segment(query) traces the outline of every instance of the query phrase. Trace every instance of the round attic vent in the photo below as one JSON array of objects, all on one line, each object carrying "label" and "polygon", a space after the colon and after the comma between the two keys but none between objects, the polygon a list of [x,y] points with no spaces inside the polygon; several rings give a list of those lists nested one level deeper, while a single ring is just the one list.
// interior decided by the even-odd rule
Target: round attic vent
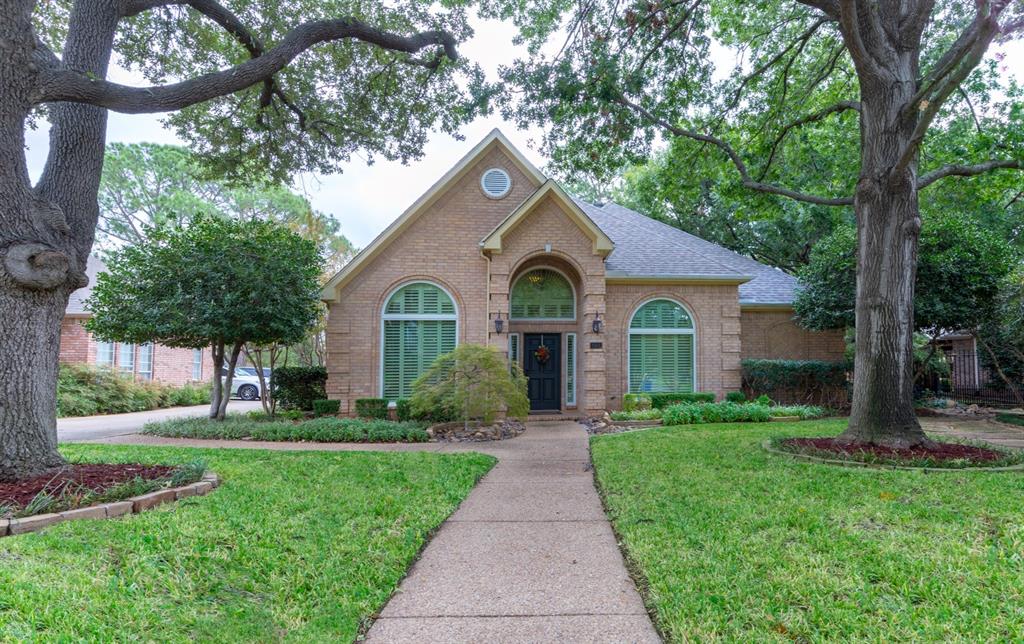
[{"label": "round attic vent", "polygon": [[499,199],[505,197],[509,192],[511,188],[511,181],[510,177],[506,171],[500,168],[491,168],[483,173],[481,180],[481,185],[482,189],[487,196],[494,199]]}]

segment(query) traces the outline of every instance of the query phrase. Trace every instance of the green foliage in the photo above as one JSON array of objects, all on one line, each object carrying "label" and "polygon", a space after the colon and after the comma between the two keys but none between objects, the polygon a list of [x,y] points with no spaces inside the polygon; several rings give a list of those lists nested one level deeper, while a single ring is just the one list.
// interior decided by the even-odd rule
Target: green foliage
[{"label": "green foliage", "polygon": [[340,410],[340,400],[318,399],[313,401],[313,411],[315,416],[332,416],[338,414]]},{"label": "green foliage", "polygon": [[327,416],[300,422],[262,419],[257,420],[244,415],[228,415],[224,421],[220,422],[204,418],[175,419],[147,424],[143,430],[144,434],[176,438],[215,439],[250,439],[268,441],[355,442],[425,442],[429,439],[422,423],[343,418]]},{"label": "green foliage", "polygon": [[753,401],[759,404],[767,406],[771,406],[774,404],[770,397],[765,394],[761,394]]},{"label": "green foliage", "polygon": [[626,393],[623,399],[623,411],[627,412],[652,409],[652,404],[651,397],[646,394]]},{"label": "green foliage", "polygon": [[314,400],[321,400],[326,398],[326,389],[327,372],[324,367],[279,367],[272,374],[272,387],[273,395],[284,410],[313,410]]},{"label": "green foliage", "polygon": [[285,638],[300,642],[355,642],[369,619],[383,608],[435,529],[449,516],[496,460],[486,455],[470,454],[233,450],[69,444],[61,450],[72,461],[183,464],[201,455],[225,483],[209,496],[184,499],[171,507],[120,520],[71,522],[27,537],[0,539],[0,588],[4,588],[0,640],[28,641],[251,642]]},{"label": "green foliage", "polygon": [[108,254],[107,272],[99,275],[88,304],[94,315],[85,326],[100,339],[142,343],[154,341],[170,346],[195,348],[223,342],[227,345],[287,343],[300,341],[318,318],[321,262],[316,247],[278,223],[255,220],[242,221],[203,216],[193,220],[190,226],[153,230],[145,243],[127,246]]},{"label": "green foliage", "polygon": [[1020,426],[1024,426],[1024,417],[1018,414],[1004,413],[996,413],[995,419],[1000,422]]},{"label": "green foliage", "polygon": [[819,406],[803,405],[790,405],[786,406],[771,406],[769,409],[771,417],[798,417],[802,420],[814,419],[826,417],[827,413],[825,409]]},{"label": "green foliage", "polygon": [[613,421],[637,421],[661,419],[663,414],[663,410],[649,408],[647,409],[638,409],[618,411],[611,412],[610,415]]},{"label": "green foliage", "polygon": [[503,410],[509,417],[525,417],[529,410],[526,378],[516,366],[510,373],[505,357],[492,347],[469,344],[462,344],[450,353],[440,356],[413,384],[413,395],[410,400],[413,412],[416,416],[431,416],[439,414],[466,422],[478,420],[488,424]]},{"label": "green foliage", "polygon": [[400,422],[405,422],[413,420],[413,415],[411,403],[408,399],[398,399],[396,402],[396,419]]},{"label": "green foliage", "polygon": [[731,391],[726,394],[725,399],[726,401],[738,404],[742,404],[747,402],[747,399],[744,393],[740,391]]},{"label": "green foliage", "polygon": [[[845,428],[845,420],[747,426],[666,428],[591,438],[591,451],[597,480],[624,553],[651,589],[673,589],[645,595],[654,620],[667,641],[778,642],[1004,641],[1007,633],[1024,632],[1024,614],[1005,611],[1007,594],[1024,594],[1024,579],[1016,562],[1019,555],[1021,476],[1008,474],[923,475],[912,471],[874,471],[800,463],[765,453],[760,444],[772,436],[833,437]],[[799,602],[799,610],[779,610],[780,600]],[[836,599],[856,587],[855,603]]]},{"label": "green foliage", "polygon": [[684,403],[671,406],[663,410],[662,418],[665,425],[681,425],[715,423],[748,422],[766,422],[770,420],[771,413],[768,407],[754,403],[738,404],[731,402],[721,402],[717,403]]},{"label": "green foliage", "polygon": [[206,384],[176,387],[152,381],[135,382],[132,377],[109,368],[99,368],[83,364],[61,364],[57,385],[57,417],[83,416],[134,412],[168,407],[206,404],[210,403],[210,386]]},{"label": "green foliage", "polygon": [[743,381],[746,390],[757,396],[757,403],[771,403],[770,396],[777,399],[795,398],[801,401],[811,401],[836,406],[846,400],[847,377],[851,367],[850,363],[808,360],[748,359],[742,361]]},{"label": "green foliage", "polygon": [[[924,218],[921,234],[915,293],[915,327],[922,331],[955,330],[975,327],[992,316],[1000,286],[1013,266],[1015,251],[998,233],[985,229],[964,215],[945,214]],[[794,304],[799,324],[814,330],[854,327],[854,313],[856,270],[856,232],[852,226],[843,226],[815,246],[808,266],[799,273],[803,287],[798,293]]]},{"label": "green foliage", "polygon": [[706,392],[682,392],[678,393],[654,393],[648,394],[652,402],[653,409],[663,409],[670,406],[681,403],[709,403],[714,402],[716,397],[714,393]]},{"label": "green foliage", "polygon": [[388,413],[388,400],[383,398],[362,398],[355,400],[355,405],[357,416],[361,418],[372,419],[387,419]]}]

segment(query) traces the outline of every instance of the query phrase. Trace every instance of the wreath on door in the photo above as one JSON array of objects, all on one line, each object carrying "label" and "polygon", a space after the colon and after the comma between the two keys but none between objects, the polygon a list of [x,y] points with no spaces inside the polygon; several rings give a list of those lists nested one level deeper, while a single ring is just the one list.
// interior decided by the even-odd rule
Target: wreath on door
[{"label": "wreath on door", "polygon": [[550,351],[545,345],[541,345],[534,353],[534,357],[540,365],[546,364],[550,358]]}]

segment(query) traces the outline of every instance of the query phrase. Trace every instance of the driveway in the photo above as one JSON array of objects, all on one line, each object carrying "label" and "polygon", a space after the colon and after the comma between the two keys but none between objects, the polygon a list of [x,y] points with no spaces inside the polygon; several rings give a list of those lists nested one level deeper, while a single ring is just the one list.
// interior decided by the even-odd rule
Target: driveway
[{"label": "driveway", "polygon": [[[179,407],[132,413],[63,418],[57,420],[58,440],[64,442],[86,441],[112,438],[138,433],[146,423],[176,418],[204,416],[209,412],[209,404],[198,406]],[[228,405],[228,412],[244,412],[261,409],[260,401],[251,402],[233,400]]]}]

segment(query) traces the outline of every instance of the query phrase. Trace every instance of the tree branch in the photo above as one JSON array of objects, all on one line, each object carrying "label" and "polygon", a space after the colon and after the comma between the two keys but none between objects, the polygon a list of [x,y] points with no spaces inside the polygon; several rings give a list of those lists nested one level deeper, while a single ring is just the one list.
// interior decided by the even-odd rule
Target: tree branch
[{"label": "tree branch", "polygon": [[819,205],[832,206],[845,206],[853,204],[853,197],[830,198],[802,193],[778,186],[762,183],[751,178],[747,166],[737,152],[724,140],[714,136],[675,126],[656,116],[646,109],[630,101],[620,94],[615,101],[621,105],[637,113],[654,125],[657,125],[673,135],[679,137],[687,138],[716,146],[728,156],[736,168],[740,175],[742,185],[748,189],[787,197],[795,200]]},{"label": "tree branch", "polygon": [[242,90],[271,77],[304,51],[317,44],[334,40],[353,39],[385,49],[412,54],[432,46],[442,47],[446,57],[453,61],[458,59],[455,39],[450,33],[438,30],[426,31],[407,36],[382,31],[353,18],[308,22],[287,33],[278,45],[261,55],[233,67],[174,84],[137,88],[88,77],[73,71],[61,69],[48,69],[41,84],[40,102],[68,101],[93,105],[125,113],[147,113],[172,111]]},{"label": "tree branch", "polygon": [[949,164],[921,176],[917,185],[918,189],[922,189],[943,178],[950,176],[974,176],[998,169],[1024,169],[1024,162],[1012,159],[993,160],[973,165]]},{"label": "tree branch", "polygon": [[763,178],[775,157],[778,147],[789,133],[792,130],[808,123],[819,121],[834,113],[839,113],[850,110],[860,111],[862,105],[857,101],[842,101],[833,105],[796,120],[784,126],[781,130],[771,146],[767,161],[764,165],[764,169],[759,178]]}]

